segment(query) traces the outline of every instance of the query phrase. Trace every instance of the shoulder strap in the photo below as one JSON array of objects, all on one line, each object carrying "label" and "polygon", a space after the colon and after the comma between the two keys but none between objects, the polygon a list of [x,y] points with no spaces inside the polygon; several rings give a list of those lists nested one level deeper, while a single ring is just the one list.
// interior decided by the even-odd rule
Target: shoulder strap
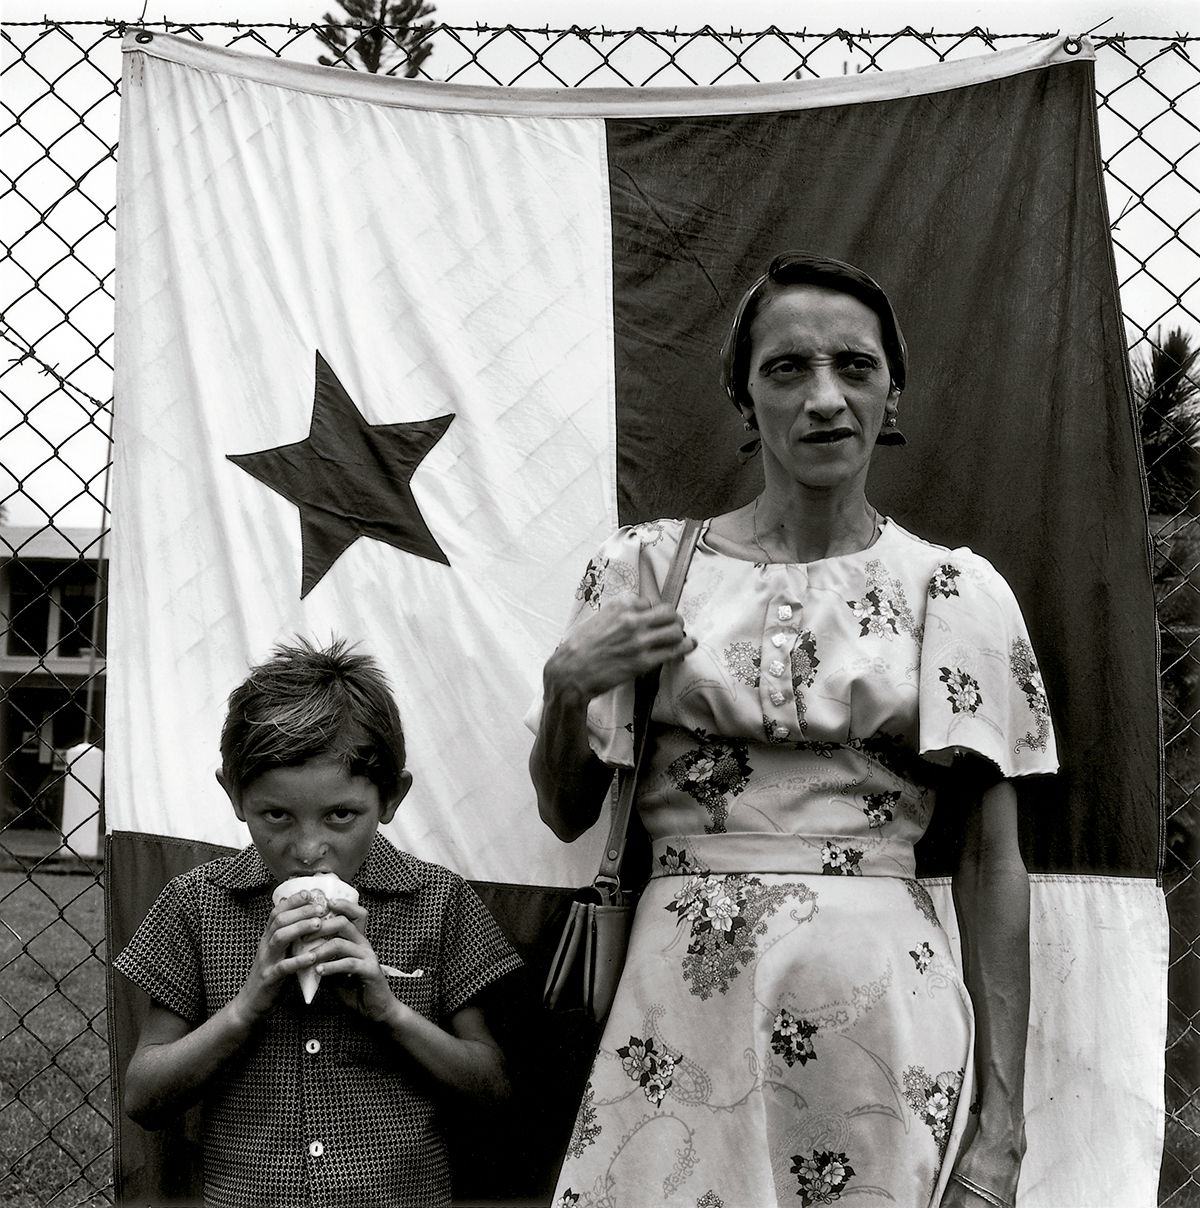
[{"label": "shoulder strap", "polygon": [[[651,708],[657,691],[661,668],[656,668],[637,679],[635,686],[633,733],[633,768],[621,768],[618,774],[618,786],[610,830],[595,883],[601,891],[619,889],[621,864],[624,854],[629,821],[633,807],[636,784],[641,767],[649,725]],[[698,540],[701,522],[690,517],[685,522],[661,594],[662,602],[677,607],[690,563]]]}]

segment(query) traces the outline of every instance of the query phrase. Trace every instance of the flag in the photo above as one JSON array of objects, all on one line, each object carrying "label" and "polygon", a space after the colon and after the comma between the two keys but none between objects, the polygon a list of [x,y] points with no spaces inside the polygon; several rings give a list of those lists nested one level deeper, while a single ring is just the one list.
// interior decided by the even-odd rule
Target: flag
[{"label": "flag", "polygon": [[[591,879],[601,834],[564,847],[540,824],[525,767],[531,740],[522,723],[591,552],[617,522],[729,510],[757,493],[760,471],[735,457],[744,432],[717,384],[717,351],[737,299],[777,250],[801,246],[853,261],[885,284],[901,317],[912,355],[901,415],[909,446],[881,451],[872,472],[871,501],[923,538],[984,553],[1008,579],[1024,609],[1045,677],[1064,772],[1022,786],[1022,839],[1033,878],[1033,993],[1022,1205],[1154,1204],[1162,1136],[1167,930],[1162,891],[1156,628],[1138,447],[1099,168],[1091,48],[1069,38],[922,69],[776,85],[616,90],[494,89],[382,78],[249,56],[164,35],[127,38],[118,191],[117,364],[106,800],[114,948],[172,866],[247,840],[214,779],[225,697],[248,667],[293,634],[348,637],[379,658],[397,691],[415,785],[387,832],[398,845],[480,881],[568,887]],[[936,840],[924,858],[944,919],[953,917]]]}]

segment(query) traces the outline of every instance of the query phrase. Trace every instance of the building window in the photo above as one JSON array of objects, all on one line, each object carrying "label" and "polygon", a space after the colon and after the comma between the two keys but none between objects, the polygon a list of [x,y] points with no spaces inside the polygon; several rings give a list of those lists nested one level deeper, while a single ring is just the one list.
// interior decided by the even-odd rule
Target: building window
[{"label": "building window", "polygon": [[95,565],[81,560],[72,562],[15,559],[8,564],[9,588],[9,614],[7,654],[19,656],[88,658],[94,649],[102,658],[104,654],[104,603],[97,604],[98,575]]}]

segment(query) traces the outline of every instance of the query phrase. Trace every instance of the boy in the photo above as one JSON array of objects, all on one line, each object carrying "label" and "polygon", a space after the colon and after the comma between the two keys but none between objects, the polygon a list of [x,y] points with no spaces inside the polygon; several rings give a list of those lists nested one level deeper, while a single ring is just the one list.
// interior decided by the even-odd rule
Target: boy
[{"label": "boy", "polygon": [[[450,1202],[449,1171],[434,1102],[443,1087],[483,1102],[501,1101],[508,1091],[503,1059],[476,999],[482,991],[521,963],[469,886],[453,872],[399,851],[376,831],[391,819],[411,785],[398,711],[378,665],[337,641],[324,651],[303,642],[280,647],[231,694],[221,740],[220,782],[253,841],[241,854],[209,862],[169,883],[115,966],[153,999],[126,1077],[125,1111],[148,1128],[170,1113],[203,1099],[205,1205],[433,1208]],[[314,901],[303,891],[272,906],[272,888],[291,877],[329,872],[358,887],[361,904]],[[303,1001],[296,975],[300,968],[314,968],[322,979],[310,1006]],[[313,938],[322,942],[293,956],[293,942]]]}]

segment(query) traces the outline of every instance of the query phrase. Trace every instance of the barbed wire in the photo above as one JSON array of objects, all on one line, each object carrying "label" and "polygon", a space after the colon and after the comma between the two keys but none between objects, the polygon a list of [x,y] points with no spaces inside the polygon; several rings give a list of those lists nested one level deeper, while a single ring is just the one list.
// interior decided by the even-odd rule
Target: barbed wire
[{"label": "barbed wire", "polygon": [[934,30],[922,31],[911,25],[892,31],[849,30],[843,27],[824,32],[807,28],[787,29],[774,24],[759,30],[718,29],[709,23],[696,29],[658,28],[643,26],[621,27],[569,25],[559,26],[474,23],[469,25],[437,24],[427,31],[417,25],[356,22],[238,21],[174,22],[165,17],[157,21],[131,21],[108,19],[58,21],[45,16],[39,20],[3,22],[5,27],[106,27],[118,35],[141,28],[206,29],[283,29],[294,33],[333,28],[363,32],[376,29],[397,33],[419,31],[429,36],[441,32],[480,35],[502,33],[526,34],[541,37],[573,35],[583,38],[625,38],[634,36],[682,38],[711,37],[726,40],[751,40],[771,36],[801,39],[834,39],[850,37],[863,40],[911,37],[934,40],[977,38],[989,42],[1008,40],[1043,40],[1060,37],[1091,37],[1098,46],[1135,41],[1151,41],[1184,44],[1200,42],[1200,36],[1178,31],[1172,34],[1097,34],[1094,30],[1070,32],[1063,29],[1000,33],[977,25],[966,31]]},{"label": "barbed wire", "polygon": [[67,379],[58,369],[57,365],[52,365],[45,361],[38,355],[33,346],[15,335],[7,323],[0,319],[0,338],[17,350],[19,355],[8,358],[8,364],[13,367],[26,362],[31,362],[38,366],[39,375],[52,377],[61,388],[78,401],[83,400],[97,411],[112,411],[112,400],[103,401],[91,395]]}]

